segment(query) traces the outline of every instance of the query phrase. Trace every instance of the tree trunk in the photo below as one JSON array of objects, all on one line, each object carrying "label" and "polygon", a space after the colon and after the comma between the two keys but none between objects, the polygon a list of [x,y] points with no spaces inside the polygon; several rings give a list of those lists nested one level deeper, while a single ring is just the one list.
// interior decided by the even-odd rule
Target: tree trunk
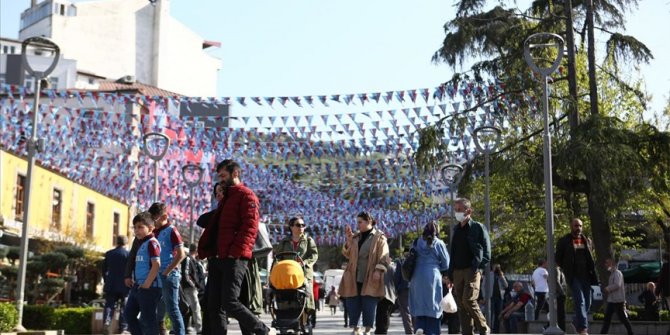
[{"label": "tree trunk", "polygon": [[598,97],[596,75],[595,45],[594,28],[594,23],[593,0],[586,0],[586,21],[587,29],[588,51],[588,69],[589,83],[590,109],[592,118],[599,115],[598,104]]},{"label": "tree trunk", "polygon": [[587,195],[589,217],[591,221],[591,234],[593,239],[596,259],[597,271],[599,276],[599,280],[601,284],[607,279],[608,273],[604,265],[605,258],[612,257],[612,237],[609,220],[605,209],[598,199],[599,192],[597,182],[594,178],[590,178],[591,191]]},{"label": "tree trunk", "polygon": [[566,18],[566,40],[567,58],[568,80],[569,91],[570,97],[568,115],[569,120],[571,137],[574,137],[574,133],[579,123],[579,119],[577,89],[577,85],[575,59],[575,49],[573,20],[572,1],[570,0],[566,0],[564,6],[564,11]]}]

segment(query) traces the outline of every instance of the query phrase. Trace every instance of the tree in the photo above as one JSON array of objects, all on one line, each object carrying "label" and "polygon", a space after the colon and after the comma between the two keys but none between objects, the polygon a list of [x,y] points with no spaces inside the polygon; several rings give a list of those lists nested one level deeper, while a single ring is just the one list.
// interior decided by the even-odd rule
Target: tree
[{"label": "tree", "polygon": [[[581,118],[573,116],[568,126],[561,123],[563,117],[554,120],[555,154],[554,184],[563,194],[573,215],[578,216],[586,209],[590,220],[601,277],[605,278],[604,259],[612,256],[612,227],[616,213],[624,204],[626,198],[644,190],[643,183],[653,180],[661,193],[667,194],[670,189],[662,169],[668,164],[661,152],[670,152],[667,133],[657,131],[654,127],[637,122],[639,126],[629,131],[618,119],[619,113],[610,114],[611,106],[604,112],[597,90],[599,82],[596,73],[601,73],[608,87],[616,87],[630,95],[625,97],[634,110],[643,110],[647,100],[642,92],[620,76],[619,67],[629,62],[648,62],[652,57],[651,51],[635,38],[618,32],[624,28],[624,13],[638,2],[608,1],[601,0],[589,1],[534,1],[529,9],[525,11],[497,6],[484,12],[485,0],[464,0],[456,3],[457,10],[456,17],[445,24],[445,38],[442,46],[433,56],[433,61],[443,61],[454,67],[473,57],[479,58],[470,69],[475,81],[483,81],[485,77],[493,77],[504,82],[504,94],[539,94],[522,56],[523,41],[532,34],[538,32],[553,32],[565,36],[569,32],[577,31],[582,47],[568,45],[568,53],[574,53],[574,68],[569,62],[567,72],[561,70],[553,79],[551,102],[554,107],[562,105],[565,109],[586,116],[583,123],[575,122]],[[515,111],[516,120],[507,118],[511,128],[506,130],[507,142],[500,159],[509,159],[522,149],[520,142],[535,142],[534,135],[540,132],[539,120],[531,115],[518,115],[529,106],[521,104]],[[586,33],[592,30],[607,35],[605,63],[601,65],[596,62],[594,33]],[[435,165],[422,157],[440,147],[433,145],[420,146],[416,155],[418,163],[426,168]],[[478,101],[466,113],[496,102],[495,98]],[[541,163],[541,150],[525,152]],[[536,172],[530,171],[524,178],[538,183]],[[450,82],[455,83],[470,74],[456,74]],[[577,90],[566,86],[566,81],[577,83]],[[435,127],[443,127],[448,123],[441,120]],[[590,87],[586,92],[578,89],[585,86]],[[440,141],[424,141],[424,145]],[[440,134],[426,130],[425,134]]]}]

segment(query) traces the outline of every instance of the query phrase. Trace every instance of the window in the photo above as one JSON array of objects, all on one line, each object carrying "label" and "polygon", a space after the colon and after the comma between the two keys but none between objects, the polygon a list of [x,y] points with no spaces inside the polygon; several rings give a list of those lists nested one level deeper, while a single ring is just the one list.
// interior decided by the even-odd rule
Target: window
[{"label": "window", "polygon": [[94,226],[95,206],[93,203],[89,202],[87,203],[86,220],[86,236],[89,238],[93,238],[94,230]]},{"label": "window", "polygon": [[114,212],[113,215],[113,228],[112,245],[116,245],[116,239],[118,235],[119,237],[120,220],[120,216],[119,213]]},{"label": "window", "polygon": [[59,13],[60,15],[65,16],[65,6],[64,4],[60,4],[60,9]]},{"label": "window", "polygon": [[10,54],[15,54],[16,52],[16,47],[14,46],[10,46]]},{"label": "window", "polygon": [[33,76],[26,76],[24,83],[24,87],[32,89],[34,89],[35,82]]},{"label": "window", "polygon": [[58,77],[49,77],[48,80],[49,84],[49,88],[54,89],[58,89],[58,85],[59,81]]},{"label": "window", "polygon": [[7,45],[3,45],[5,46],[2,46],[2,52],[3,54],[7,54],[9,50]]},{"label": "window", "polygon": [[61,227],[61,220],[62,198],[62,191],[54,188],[53,192],[52,207],[52,217],[51,228],[54,230],[60,231]]},{"label": "window", "polygon": [[26,177],[19,174],[17,177],[16,189],[15,210],[15,221],[23,221],[24,210],[25,196]]}]

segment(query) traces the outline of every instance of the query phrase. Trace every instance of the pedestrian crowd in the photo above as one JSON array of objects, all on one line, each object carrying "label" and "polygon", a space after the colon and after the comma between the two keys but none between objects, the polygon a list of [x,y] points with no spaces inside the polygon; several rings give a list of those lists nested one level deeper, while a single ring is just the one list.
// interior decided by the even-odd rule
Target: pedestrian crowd
[{"label": "pedestrian crowd", "polygon": [[[314,277],[314,268],[319,256],[316,241],[305,233],[306,223],[302,216],[288,219],[287,236],[273,247],[275,254],[294,253],[302,266],[306,299],[304,309],[310,328],[316,328],[316,311],[321,308],[320,297],[334,314],[340,305],[344,310],[344,325],[355,335],[387,334],[391,313],[398,307],[406,334],[439,334],[445,324],[450,334],[466,334],[517,333],[522,320],[537,319],[548,309],[549,273],[546,260],[539,261],[532,275],[533,295],[518,281],[509,283],[500,265],[491,265],[491,244],[487,228],[472,218],[473,208],[469,199],[459,198],[453,203],[457,223],[453,228],[449,245],[440,238],[439,226],[434,221],[426,224],[421,234],[399,258],[391,259],[386,234],[378,228],[374,216],[365,210],[357,214],[355,226],[345,225],[345,242],[341,250],[347,261],[339,286],[320,287]],[[166,206],[158,201],[132,219],[135,236],[130,252],[126,250],[127,238],[119,236],[116,248],[106,252],[104,266],[105,296],[104,333],[117,331],[134,335],[172,334],[227,334],[229,316],[238,321],[243,334],[275,334],[277,330],[263,323],[258,315],[271,310],[273,288],[260,282],[258,261],[255,256],[259,234],[259,201],[254,192],[242,183],[240,165],[231,159],[217,164],[218,183],[214,186],[215,208],[199,217],[196,223],[204,229],[197,245],[189,245],[187,249],[177,228],[170,222]],[[555,258],[557,266],[556,293],[558,326],[565,331],[565,302],[569,291],[572,295],[576,315],[571,323],[578,334],[588,334],[588,313],[591,302],[591,285],[598,285],[590,240],[582,233],[582,220],[572,219],[571,232],[557,241]],[[605,263],[611,274],[603,290],[608,297],[602,334],[607,333],[615,313],[631,335],[633,331],[626,315],[623,276],[612,258]],[[645,317],[658,320],[658,304],[663,298],[670,302],[667,254],[658,286],[651,282],[639,298],[645,306]],[[493,269],[490,326],[481,310],[483,274],[488,267]],[[119,329],[110,329],[116,305],[121,308]],[[170,322],[170,330],[165,326],[166,315]]]}]

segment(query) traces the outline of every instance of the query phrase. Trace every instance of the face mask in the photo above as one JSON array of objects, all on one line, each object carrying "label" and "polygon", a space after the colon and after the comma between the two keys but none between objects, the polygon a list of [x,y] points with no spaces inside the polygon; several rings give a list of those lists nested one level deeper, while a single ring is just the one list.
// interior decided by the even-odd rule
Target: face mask
[{"label": "face mask", "polygon": [[512,290],[510,293],[511,297],[516,297],[517,293],[516,291]]},{"label": "face mask", "polygon": [[455,212],[455,217],[458,222],[462,222],[465,218],[465,213],[463,212]]}]

